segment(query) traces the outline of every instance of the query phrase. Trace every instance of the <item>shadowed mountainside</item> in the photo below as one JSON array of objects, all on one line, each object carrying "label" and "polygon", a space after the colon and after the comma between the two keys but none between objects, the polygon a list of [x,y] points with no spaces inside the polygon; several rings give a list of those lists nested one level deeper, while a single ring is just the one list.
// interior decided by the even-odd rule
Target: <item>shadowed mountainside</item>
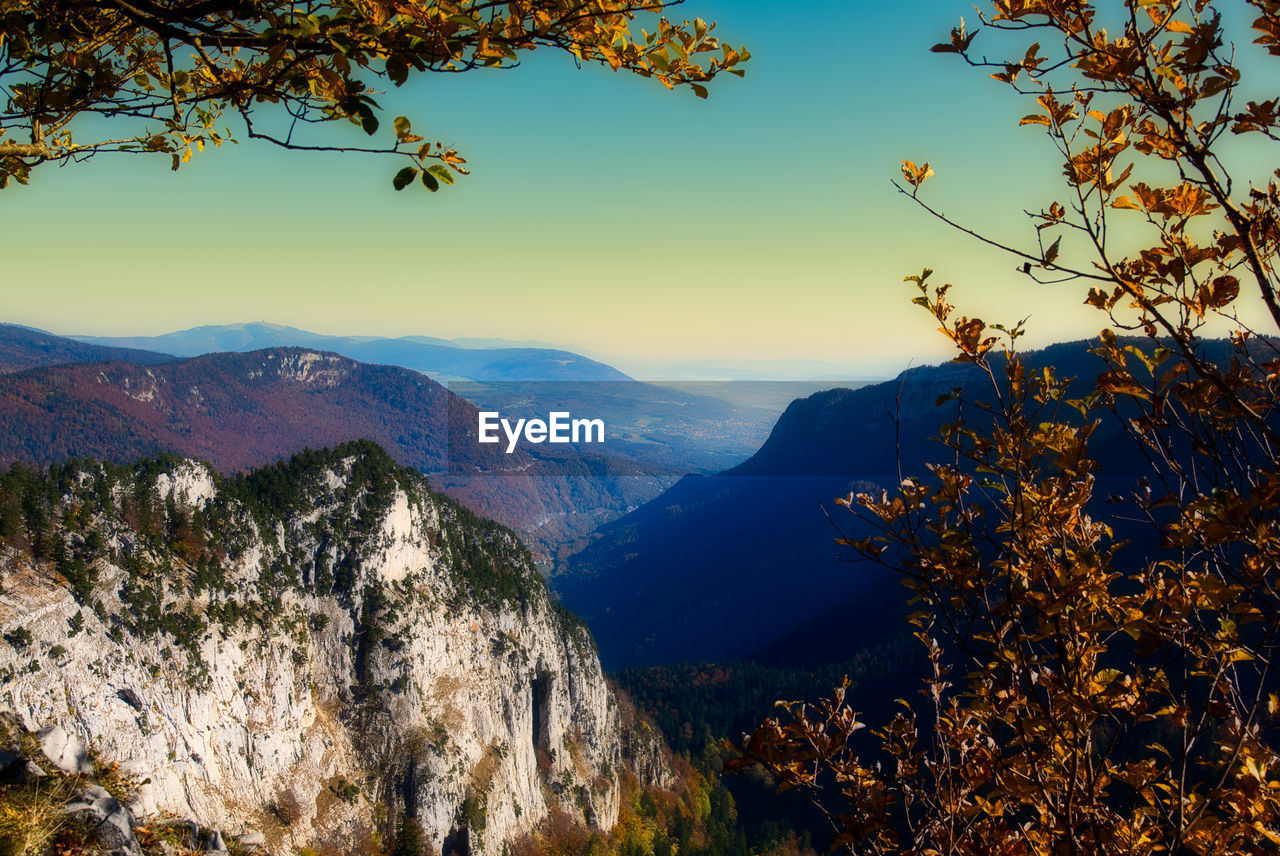
[{"label": "shadowed mountainside", "polygon": [[[909,370],[893,380],[856,389],[834,389],[797,400],[788,407],[759,451],[743,464],[713,476],[690,476],[627,516],[603,526],[557,567],[552,581],[564,603],[591,623],[607,668],[742,658],[776,643],[793,652],[798,644],[795,632],[840,603],[839,613],[828,615],[814,639],[830,635],[831,622],[858,623],[886,608],[883,595],[865,601],[859,594],[885,577],[872,566],[842,562],[835,537],[869,535],[835,500],[857,491],[893,488],[906,475],[927,476],[927,462],[951,457],[937,438],[943,423],[957,419],[958,403],[939,400],[959,387],[967,398],[990,398],[990,380],[973,365],[951,363]],[[1113,419],[1096,430],[1091,448],[1099,467],[1096,497],[1125,492],[1142,468],[1143,457]],[[1026,356],[1029,370],[1051,365],[1063,376],[1077,378],[1083,391],[1105,367],[1083,341],[1051,346]],[[1227,358],[1226,343],[1206,342],[1206,353],[1217,361]],[[984,418],[971,407],[965,416],[979,426]]]}]

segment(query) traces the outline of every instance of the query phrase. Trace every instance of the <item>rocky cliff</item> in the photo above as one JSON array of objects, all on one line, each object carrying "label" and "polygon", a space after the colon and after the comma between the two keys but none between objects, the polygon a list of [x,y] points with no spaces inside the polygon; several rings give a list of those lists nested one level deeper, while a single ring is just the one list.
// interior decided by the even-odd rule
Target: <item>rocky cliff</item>
[{"label": "rocky cliff", "polygon": [[[360,443],[308,454],[246,475],[223,479],[202,465],[175,457],[128,468],[76,463],[40,473],[13,471],[0,481],[0,703],[28,732],[57,726],[138,783],[130,805],[138,821],[180,817],[283,853],[307,847],[348,853],[389,841],[407,818],[417,818],[432,853],[494,854],[553,810],[606,830],[618,817],[620,779],[637,738],[625,735],[587,629],[553,603],[516,537],[429,490],[420,475],[398,467],[376,446]],[[669,775],[644,747],[648,780]]]}]

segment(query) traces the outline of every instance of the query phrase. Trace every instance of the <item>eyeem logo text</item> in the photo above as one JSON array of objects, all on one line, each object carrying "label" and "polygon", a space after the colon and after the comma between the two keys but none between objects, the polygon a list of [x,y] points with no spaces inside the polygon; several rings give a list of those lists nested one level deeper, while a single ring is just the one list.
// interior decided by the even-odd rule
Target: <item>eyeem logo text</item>
[{"label": "eyeem logo text", "polygon": [[496,411],[479,411],[478,416],[478,442],[482,444],[493,444],[501,442],[500,429],[507,439],[506,453],[513,453],[521,436],[529,443],[538,444],[545,442],[565,444],[572,443],[604,443],[605,427],[603,419],[573,419],[568,411],[549,412],[547,420],[537,419],[519,419],[513,424]]}]

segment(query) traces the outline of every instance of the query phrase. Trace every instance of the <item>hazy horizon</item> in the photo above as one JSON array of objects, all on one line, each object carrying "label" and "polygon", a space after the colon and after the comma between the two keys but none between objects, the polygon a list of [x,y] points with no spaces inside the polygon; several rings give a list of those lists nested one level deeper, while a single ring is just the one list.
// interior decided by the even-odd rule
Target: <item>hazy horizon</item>
[{"label": "hazy horizon", "polygon": [[906,366],[887,359],[872,360],[858,364],[842,364],[817,360],[789,359],[704,360],[681,358],[628,359],[575,346],[571,343],[559,343],[534,340],[510,340],[478,335],[448,339],[423,331],[399,337],[380,336],[356,331],[323,332],[303,329],[294,324],[264,319],[216,325],[201,324],[186,328],[150,333],[101,334],[96,332],[51,329],[0,318],[0,324],[9,323],[65,338],[98,342],[104,344],[164,351],[162,344],[149,349],[146,342],[102,342],[103,339],[156,339],[212,327],[233,328],[255,326],[290,330],[314,335],[358,339],[424,338],[447,342],[457,347],[472,349],[507,348],[539,348],[569,351],[616,368],[638,380],[659,382],[667,381],[737,380],[858,381],[881,380],[895,375]]}]

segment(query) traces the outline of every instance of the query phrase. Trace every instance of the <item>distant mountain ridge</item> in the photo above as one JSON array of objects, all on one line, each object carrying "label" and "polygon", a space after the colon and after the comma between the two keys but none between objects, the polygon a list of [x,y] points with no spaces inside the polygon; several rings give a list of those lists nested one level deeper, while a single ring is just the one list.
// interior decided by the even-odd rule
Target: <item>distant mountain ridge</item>
[{"label": "distant mountain ridge", "polygon": [[0,374],[14,372],[36,367],[61,364],[94,362],[113,359],[147,365],[171,361],[177,358],[169,354],[152,351],[91,344],[54,335],[38,329],[17,325],[0,323]]},{"label": "distant mountain ridge", "polygon": [[[422,335],[392,340],[369,337],[326,337],[285,326],[259,323],[200,327],[160,337],[100,339],[120,343],[165,343],[176,354],[243,353],[264,341],[279,339],[279,343],[255,349],[294,347],[338,353],[333,344],[345,347],[347,357],[366,363],[407,368],[438,380],[481,408],[529,418],[567,410],[604,419],[612,429],[613,454],[645,461],[649,472],[661,471],[668,484],[685,472],[715,472],[741,461],[756,450],[788,398],[781,398],[777,390],[762,396],[748,384],[709,384],[706,394],[692,385],[663,386],[635,381],[608,366],[560,350],[498,348],[503,340],[469,339],[476,346],[469,351]],[[114,360],[146,365],[180,359],[167,353],[95,345],[28,328],[0,324],[0,357],[8,353],[10,371],[46,365]],[[482,380],[452,376],[454,372],[466,372]]]},{"label": "distant mountain ridge", "polygon": [[402,366],[439,379],[465,379],[481,381],[530,381],[535,380],[614,381],[629,380],[629,376],[610,366],[566,350],[488,339],[447,340],[424,336],[390,338],[371,336],[336,336],[315,333],[288,326],[259,322],[253,323],[201,326],[157,336],[123,337],[77,336],[71,338],[94,345],[154,350],[189,357],[218,352],[248,352],[273,347],[303,347],[337,353],[362,362]]}]

